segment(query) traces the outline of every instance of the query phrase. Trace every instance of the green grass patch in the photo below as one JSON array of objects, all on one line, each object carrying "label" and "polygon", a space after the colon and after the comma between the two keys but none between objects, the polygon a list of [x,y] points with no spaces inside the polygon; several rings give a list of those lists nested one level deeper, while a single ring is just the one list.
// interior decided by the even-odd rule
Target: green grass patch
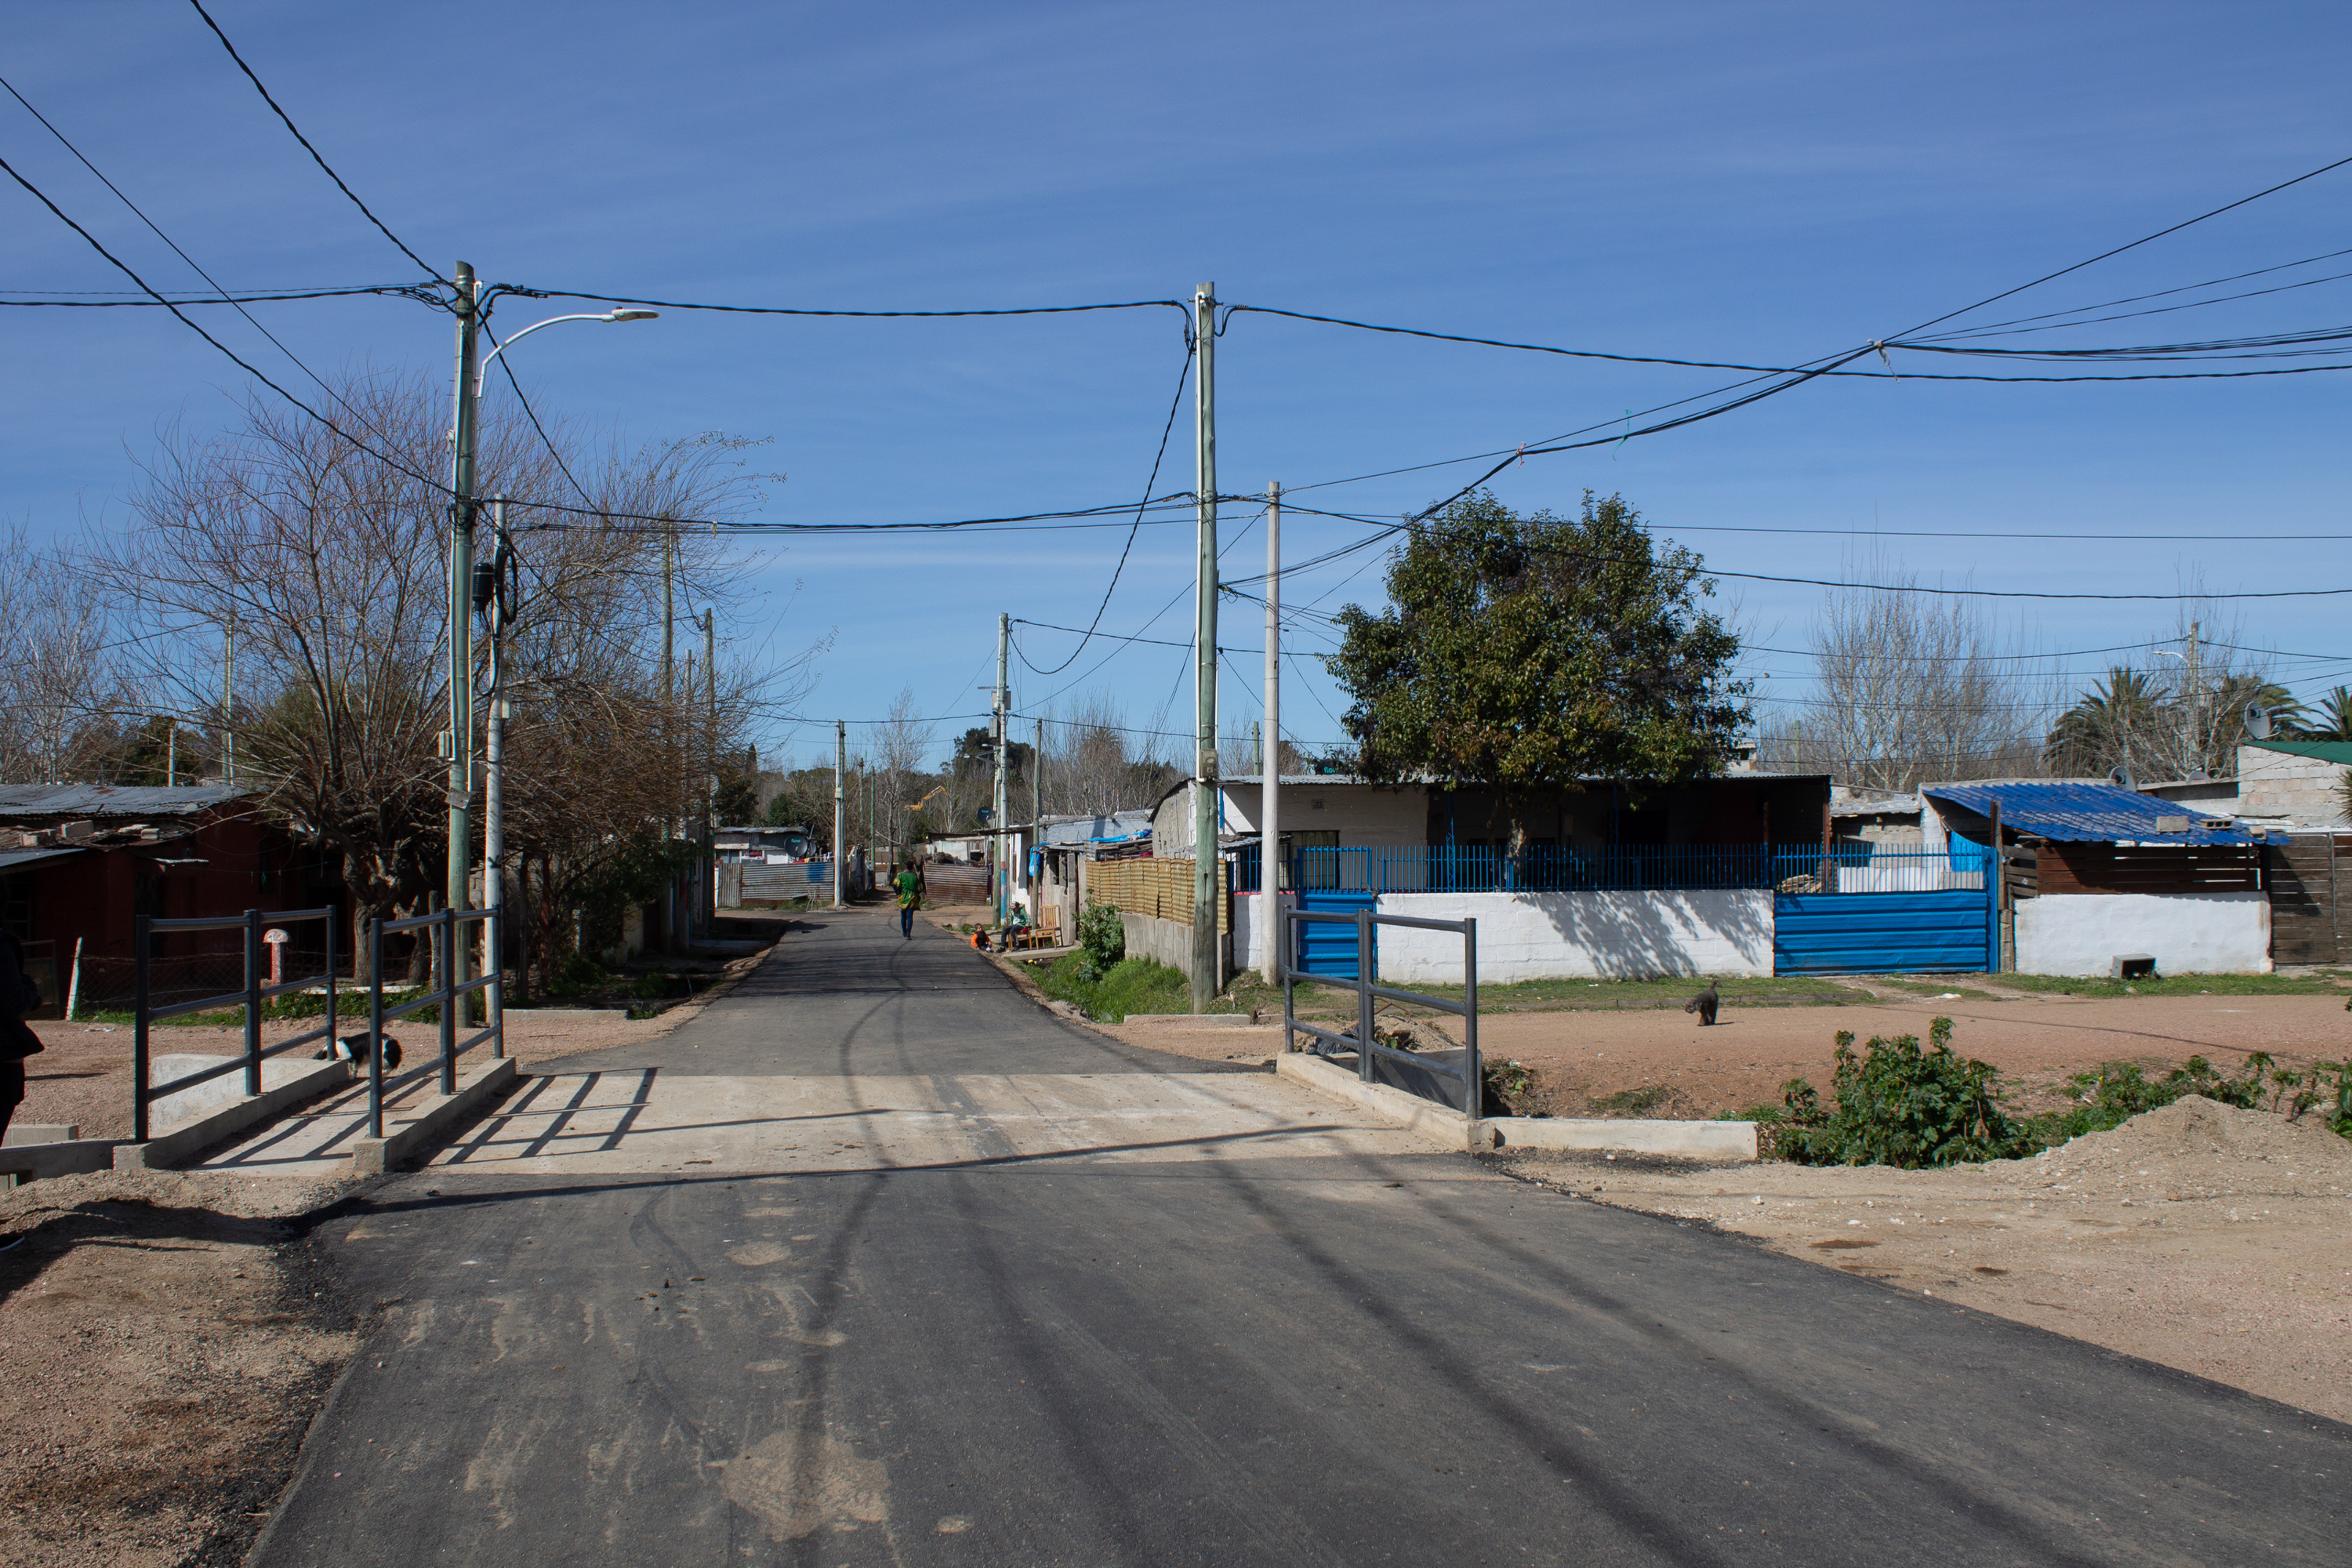
[{"label": "green grass patch", "polygon": [[[1087,978],[1084,953],[1067,953],[1047,964],[1033,964],[1030,970],[1047,996],[1074,1003],[1094,1019],[1117,1023],[1131,1014],[1190,1013],[1191,1008],[1190,983],[1180,970],[1148,959],[1121,959],[1096,979]],[[1211,1011],[1230,1012],[1240,1010],[1231,996],[1221,996]]]},{"label": "green grass patch", "polygon": [[2006,989],[2098,998],[2141,996],[2345,994],[2352,991],[2352,974],[2188,974],[2126,981],[2093,977],[2050,976],[2004,973],[1990,980]]}]

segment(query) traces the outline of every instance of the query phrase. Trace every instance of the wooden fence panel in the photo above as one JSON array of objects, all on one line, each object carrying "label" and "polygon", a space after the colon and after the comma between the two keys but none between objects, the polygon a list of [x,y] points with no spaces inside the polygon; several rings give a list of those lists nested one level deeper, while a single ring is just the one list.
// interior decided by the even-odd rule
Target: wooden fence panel
[{"label": "wooden fence panel", "polygon": [[[1127,912],[1148,915],[1189,926],[1193,920],[1193,860],[1152,857],[1096,862],[1087,868],[1087,881],[1089,900],[1110,904]],[[1230,865],[1219,861],[1219,931],[1229,932],[1232,927]]]}]

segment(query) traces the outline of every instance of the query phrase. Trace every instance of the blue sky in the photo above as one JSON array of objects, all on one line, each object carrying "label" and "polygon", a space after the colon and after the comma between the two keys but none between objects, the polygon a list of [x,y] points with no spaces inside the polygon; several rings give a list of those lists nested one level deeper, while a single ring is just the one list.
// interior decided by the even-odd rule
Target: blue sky
[{"label": "blue sky", "polygon": [[[866,309],[987,307],[1180,296],[1209,279],[1226,300],[1610,352],[1789,363],[1881,337],[2352,153],[2351,13],[2324,5],[316,5],[220,0],[213,13],[310,137],[391,227],[445,271],[461,256],[496,280],[669,299]],[[2352,585],[2345,538],[2260,542],[2248,534],[2352,535],[2344,487],[2352,405],[2340,375],[2099,386],[1817,383],[1748,410],[1618,448],[1532,458],[1494,481],[1510,504],[1571,510],[1584,488],[1618,492],[1723,570],[1832,578],[1873,547],[1928,580],[2016,591],[2225,592]],[[800,522],[928,520],[1099,505],[1140,495],[1184,351],[1173,310],[985,321],[803,321],[676,314],[624,331],[566,327],[515,351],[540,408],[643,440],[715,429],[771,440],[757,463],[787,473],[759,515]],[[236,287],[406,281],[415,269],[327,183],[184,4],[113,0],[15,15],[5,76],[215,276]],[[1450,468],[1308,491],[1325,480],[1533,442],[1720,385],[1723,373],[1567,361],[1240,315],[1218,346],[1221,481],[1236,492],[1280,480],[1306,503],[1389,515],[1430,502],[1476,470]],[[804,714],[877,719],[903,686],[934,716],[981,710],[997,614],[1084,626],[1125,538],[1109,529],[983,536],[790,537],[742,560],[723,635],[748,659],[834,637]],[[110,516],[162,426],[224,422],[243,375],[162,311],[6,310],[0,398],[0,509],[44,536]],[[1996,320],[2147,293],[2352,247],[2348,168],[1982,312]],[[311,364],[446,366],[446,318],[399,300],[274,305],[265,320]],[[198,281],[11,101],[0,100],[0,153],[156,284]],[[1105,690],[1140,725],[1190,703],[1182,649],[1097,645],[1059,678],[1015,672],[1020,710]],[[2072,342],[2141,342],[2320,326],[2344,320],[2352,282],[2087,330]],[[110,289],[121,280],[19,190],[0,190],[0,289]],[[1188,636],[1190,528],[1146,526],[1112,600],[1107,630]],[[2240,602],[2249,639],[2316,658],[2279,667],[2303,692],[2352,678],[2343,599]],[[2163,604],[2011,605],[2045,649],[2090,649],[2171,633]],[[1722,595],[1759,647],[1802,648],[1818,590],[1725,580]],[[1329,741],[1341,701],[1325,678],[1292,669],[1286,732]],[[1326,611],[1379,591],[1354,562],[1286,590]],[[1360,524],[1292,516],[1285,552],[1297,559],[1361,536]],[[1803,695],[1805,658],[1756,652],[1770,702]],[[1243,726],[1257,714],[1255,656],[1227,679],[1226,710]],[[762,749],[808,757],[830,737],[775,721]],[[273,374],[288,366],[218,310],[205,320]],[[1189,424],[1181,421],[1159,489],[1192,484]],[[1235,571],[1263,571],[1263,535],[1228,522]],[[1023,651],[1058,665],[1076,639],[1031,629]],[[1230,605],[1227,642],[1256,647],[1257,616]],[[2097,533],[2082,542],[1966,539],[1966,531]]]}]

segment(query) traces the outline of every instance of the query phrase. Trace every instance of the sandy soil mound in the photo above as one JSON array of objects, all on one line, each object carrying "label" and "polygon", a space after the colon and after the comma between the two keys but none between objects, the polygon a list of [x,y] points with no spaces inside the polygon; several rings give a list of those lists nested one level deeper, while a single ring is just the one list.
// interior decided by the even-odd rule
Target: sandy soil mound
[{"label": "sandy soil mound", "polygon": [[2352,1141],[2334,1134],[2312,1113],[2294,1121],[2266,1111],[2243,1110],[2192,1094],[2168,1107],[2142,1114],[2108,1131],[2084,1135],[2038,1155],[2033,1164],[2077,1171],[2084,1175],[2136,1173],[2210,1173],[2217,1161],[2225,1167],[2253,1162],[2283,1162],[2314,1180],[2352,1186]]}]

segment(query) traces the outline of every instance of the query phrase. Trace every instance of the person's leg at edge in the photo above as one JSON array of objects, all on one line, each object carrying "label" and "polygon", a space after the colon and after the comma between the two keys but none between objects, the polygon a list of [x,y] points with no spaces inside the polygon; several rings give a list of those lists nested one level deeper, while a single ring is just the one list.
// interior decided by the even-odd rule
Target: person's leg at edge
[{"label": "person's leg at edge", "polygon": [[0,1059],[0,1137],[5,1137],[6,1129],[24,1096],[26,1071],[23,1059]]},{"label": "person's leg at edge", "polygon": [[911,906],[902,906],[900,911],[902,937],[911,940],[911,929],[915,912]]}]

